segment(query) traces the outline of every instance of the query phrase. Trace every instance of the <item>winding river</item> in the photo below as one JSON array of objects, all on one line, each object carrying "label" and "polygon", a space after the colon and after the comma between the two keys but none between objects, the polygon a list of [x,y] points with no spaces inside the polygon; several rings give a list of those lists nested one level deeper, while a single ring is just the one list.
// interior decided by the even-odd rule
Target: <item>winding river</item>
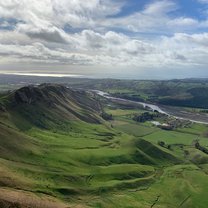
[{"label": "winding river", "polygon": [[121,101],[127,103],[137,104],[141,106],[143,106],[143,108],[147,108],[153,111],[156,111],[163,114],[170,116],[172,116],[178,119],[188,120],[195,123],[206,124],[208,124],[208,114],[204,113],[191,112],[187,111],[180,107],[167,106],[161,105],[161,106],[153,104],[142,102],[133,101],[126,99],[114,97],[107,93],[102,91],[97,90],[93,90],[95,93],[107,99],[115,101]]}]

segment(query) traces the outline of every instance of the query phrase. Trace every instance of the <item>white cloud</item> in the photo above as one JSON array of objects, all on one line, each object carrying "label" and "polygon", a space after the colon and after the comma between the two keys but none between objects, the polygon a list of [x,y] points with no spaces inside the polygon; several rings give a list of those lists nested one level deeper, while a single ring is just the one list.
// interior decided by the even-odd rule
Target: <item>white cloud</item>
[{"label": "white cloud", "polygon": [[208,4],[208,0],[198,0],[198,2]]},{"label": "white cloud", "polygon": [[208,46],[208,33],[193,34],[191,35],[184,33],[176,33],[173,37],[169,38],[165,37],[164,40],[167,44],[170,43],[174,43],[172,44],[177,45],[177,47],[181,46],[181,48],[195,48],[200,47],[207,48]]},{"label": "white cloud", "polygon": [[159,15],[164,15],[168,13],[177,9],[177,5],[172,1],[167,0],[163,0],[161,1],[155,1],[155,2],[150,4],[146,6],[143,12],[144,14],[156,16]]},{"label": "white cloud", "polygon": [[67,35],[63,30],[56,27],[55,26],[47,27],[43,28],[45,27],[39,28],[41,27],[33,27],[32,25],[24,24],[19,24],[17,30],[18,31],[21,33],[26,34],[30,37],[36,39],[44,40],[50,42],[63,43],[67,43]]},{"label": "white cloud", "polygon": [[146,6],[144,9],[127,16],[119,18],[114,18],[106,20],[105,25],[111,27],[121,28],[128,31],[144,33],[144,32],[161,33],[165,33],[184,32],[187,30],[196,30],[202,27],[207,27],[208,25],[205,21],[199,21],[195,19],[188,17],[182,16],[176,17],[168,15],[176,10],[180,7],[174,1],[166,0],[162,0],[160,1],[154,1]]},{"label": "white cloud", "polygon": [[95,24],[94,22],[109,15],[114,14],[120,11],[123,4],[121,1],[117,3],[109,0],[92,0],[83,2],[82,0],[74,0],[70,1],[66,0],[40,0],[42,1],[34,0],[9,0],[5,1],[0,1],[0,11],[1,17],[13,18],[13,17],[33,26],[42,28],[45,27],[49,27],[52,25],[59,27],[61,27],[68,24],[74,27],[83,27],[92,26]]},{"label": "white cloud", "polygon": [[60,50],[53,50],[46,47],[40,43],[33,43],[32,45],[28,45],[24,46],[16,45],[10,44],[12,45],[6,45],[0,44],[0,56],[3,57],[9,57],[10,62],[11,60],[17,62],[24,62],[55,63],[69,64],[74,65],[74,64],[79,65],[89,65],[95,64],[93,58],[87,55],[83,54],[72,53]]},{"label": "white cloud", "polygon": [[[36,42],[25,45],[15,44],[9,44],[7,39],[4,40],[4,44],[0,44],[0,56],[5,57],[9,56],[9,60],[28,62],[52,63],[56,63],[74,65],[89,65],[123,66],[146,67],[163,67],[172,65],[177,66],[183,66],[191,64],[207,64],[208,62],[207,58],[208,53],[207,47],[208,37],[207,33],[195,35],[190,35],[183,33],[178,33],[171,37],[163,37],[159,42],[156,40],[149,42],[142,40],[129,38],[128,36],[110,31],[102,35],[91,30],[86,30],[82,32],[72,35],[73,43],[76,43],[76,47],[67,48],[47,47],[42,43]],[[17,41],[21,42],[23,37],[20,36]]]},{"label": "white cloud", "polygon": [[172,27],[172,26],[177,27],[189,27],[194,28],[192,27],[197,27],[199,23],[198,21],[192,18],[180,17],[181,18],[176,18],[169,21],[168,24],[168,25]]},{"label": "white cloud", "polygon": [[126,17],[116,18],[109,19],[105,22],[106,26],[112,26],[135,32],[157,31],[162,29],[160,28],[167,29],[167,21],[169,21],[169,17],[168,16],[169,12],[173,11],[177,9],[177,4],[172,1],[164,0],[160,1],[155,1],[145,6],[145,8]]},{"label": "white cloud", "polygon": [[[129,15],[120,17],[113,18],[112,16],[120,12],[125,1],[101,0],[86,0],[83,4],[83,0],[9,0],[6,1],[0,1],[0,18],[5,19],[0,25],[13,25],[12,29],[7,31],[0,29],[0,52],[1,62],[10,63],[17,62],[46,63],[51,64],[55,63],[73,65],[84,65],[97,66],[102,65],[120,67],[120,66],[149,67],[153,68],[179,66],[204,65],[208,64],[208,55],[207,51],[208,43],[208,33],[191,34],[187,34],[187,31],[195,32],[198,28],[206,28],[208,24],[206,20],[202,21],[188,17],[182,16],[173,17],[168,14],[178,9],[178,5],[173,1],[169,0],[153,1],[138,11]],[[169,34],[169,36],[160,37],[160,35],[149,38],[140,36],[136,33],[161,34]],[[71,28],[70,33],[65,30],[66,26]],[[124,30],[128,33],[115,32]],[[7,21],[15,17],[15,21]]]}]

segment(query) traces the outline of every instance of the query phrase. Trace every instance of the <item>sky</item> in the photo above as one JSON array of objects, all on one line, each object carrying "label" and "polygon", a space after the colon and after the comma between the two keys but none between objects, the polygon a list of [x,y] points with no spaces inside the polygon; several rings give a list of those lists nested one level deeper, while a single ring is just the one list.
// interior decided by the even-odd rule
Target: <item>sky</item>
[{"label": "sky", "polygon": [[0,72],[15,72],[52,73],[62,74],[64,73],[85,75],[99,77],[128,78],[142,79],[146,78],[153,79],[164,79],[179,78],[208,77],[208,0],[40,0],[8,0],[4,1],[0,1]]}]

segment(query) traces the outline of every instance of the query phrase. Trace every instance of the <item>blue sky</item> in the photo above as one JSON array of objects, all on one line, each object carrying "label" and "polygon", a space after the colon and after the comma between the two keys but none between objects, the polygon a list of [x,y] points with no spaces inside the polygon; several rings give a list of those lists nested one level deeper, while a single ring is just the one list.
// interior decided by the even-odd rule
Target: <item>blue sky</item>
[{"label": "blue sky", "polygon": [[84,0],[75,0],[71,1],[65,0],[9,0],[0,2],[0,72],[71,73],[105,77],[160,78],[208,77],[208,0]]},{"label": "blue sky", "polygon": [[[174,2],[176,3],[178,8],[176,11],[172,12],[172,14],[174,17],[181,16],[185,16],[200,19],[206,19],[206,16],[201,12],[204,10],[206,10],[206,5],[199,2],[200,1],[194,0],[176,0],[172,2]],[[145,8],[145,6],[152,3],[157,1],[147,0],[127,0],[129,1],[125,1],[124,5],[121,10],[118,14],[114,15],[116,17],[127,16],[131,14],[136,12],[141,11]]]}]

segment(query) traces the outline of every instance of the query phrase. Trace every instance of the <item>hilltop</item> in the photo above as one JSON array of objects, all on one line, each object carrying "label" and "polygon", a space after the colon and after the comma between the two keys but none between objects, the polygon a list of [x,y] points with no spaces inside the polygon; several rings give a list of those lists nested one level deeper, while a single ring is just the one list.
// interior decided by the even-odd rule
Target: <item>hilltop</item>
[{"label": "hilltop", "polygon": [[[56,84],[42,84],[34,87],[34,85],[23,87],[10,93],[2,98],[0,110],[8,113],[13,122],[22,129],[26,128],[29,126],[34,125],[38,127],[47,128],[64,127],[68,121],[83,121],[91,123],[101,123],[102,121],[101,117],[99,116],[102,112],[102,108],[100,103],[96,100],[96,96],[94,94],[79,90],[73,90],[66,87],[62,85]],[[24,118],[25,126],[21,123]]]}]

